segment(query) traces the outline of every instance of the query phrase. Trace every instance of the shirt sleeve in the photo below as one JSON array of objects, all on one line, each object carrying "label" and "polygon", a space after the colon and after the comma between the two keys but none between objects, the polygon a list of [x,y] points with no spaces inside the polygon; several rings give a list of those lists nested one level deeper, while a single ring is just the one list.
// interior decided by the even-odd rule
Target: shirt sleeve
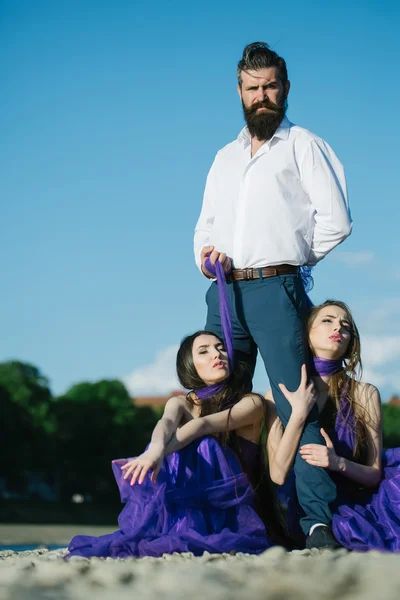
[{"label": "shirt sleeve", "polygon": [[313,265],[322,259],[332,250],[351,234],[352,222],[348,202],[346,182],[343,166],[330,146],[321,139],[314,139],[309,143],[301,164],[301,173],[303,186],[309,197],[314,210],[314,216],[315,222],[308,264]]},{"label": "shirt sleeve", "polygon": [[212,238],[211,234],[215,216],[215,211],[216,191],[213,172],[215,168],[215,161],[214,161],[207,178],[203,199],[202,209],[199,218],[195,227],[194,238],[194,253],[196,263],[201,272],[201,251],[205,246],[212,245]]}]

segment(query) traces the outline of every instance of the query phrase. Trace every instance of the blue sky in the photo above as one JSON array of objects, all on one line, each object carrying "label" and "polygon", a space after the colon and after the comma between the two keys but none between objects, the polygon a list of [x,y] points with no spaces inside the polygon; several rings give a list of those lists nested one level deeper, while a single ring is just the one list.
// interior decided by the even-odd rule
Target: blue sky
[{"label": "blue sky", "polygon": [[[181,337],[204,326],[206,281],[196,269],[192,252],[193,229],[200,210],[206,174],[218,149],[236,137],[243,125],[241,109],[235,88],[235,69],[245,44],[258,40],[268,41],[287,61],[291,86],[288,115],[290,120],[317,133],[331,144],[346,168],[354,228],[352,236],[315,268],[314,303],[333,296],[348,302],[361,329],[366,378],[381,388],[383,399],[400,390],[400,360],[399,167],[398,79],[400,10],[396,1],[344,2],[308,1],[246,5],[241,2],[125,1],[3,0],[0,6],[0,97],[0,191],[1,213],[0,262],[2,276],[0,346],[0,360],[17,359],[36,364],[50,380],[53,393],[60,394],[77,381],[123,376],[133,394],[167,393],[175,387],[174,356]],[[261,393],[269,385],[261,364],[256,370],[255,387]]]}]

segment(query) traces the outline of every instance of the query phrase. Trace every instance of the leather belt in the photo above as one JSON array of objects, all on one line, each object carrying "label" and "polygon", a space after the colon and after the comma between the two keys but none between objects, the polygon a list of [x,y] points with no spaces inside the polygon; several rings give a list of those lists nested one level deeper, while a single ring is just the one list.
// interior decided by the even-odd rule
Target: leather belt
[{"label": "leather belt", "polygon": [[283,265],[270,266],[259,268],[233,269],[229,275],[227,275],[227,281],[248,281],[260,278],[260,271],[261,273],[261,278],[264,278],[274,277],[278,275],[295,274],[299,273],[299,267],[294,265],[282,264]]}]

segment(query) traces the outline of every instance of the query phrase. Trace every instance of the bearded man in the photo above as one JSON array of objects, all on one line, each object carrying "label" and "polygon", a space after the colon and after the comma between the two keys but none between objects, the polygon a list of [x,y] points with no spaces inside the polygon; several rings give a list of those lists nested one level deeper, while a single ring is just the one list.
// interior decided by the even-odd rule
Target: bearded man
[{"label": "bearded man", "polygon": [[[310,362],[304,330],[304,316],[310,304],[299,268],[315,265],[348,236],[352,228],[343,167],[330,146],[315,134],[290,122],[285,116],[290,85],[285,61],[264,42],[256,42],[246,46],[237,67],[238,91],[247,125],[235,140],[219,151],[208,175],[201,213],[195,229],[194,249],[197,265],[206,277],[213,278],[205,263],[207,256],[213,265],[219,259],[227,274],[236,360],[245,360],[253,377],[258,348],[265,365],[272,389],[279,418],[285,428],[292,409],[279,384],[294,392],[300,384],[301,366]],[[326,470],[309,464],[298,454],[294,465],[297,494],[304,513],[301,524],[308,548],[334,548],[338,545],[329,527],[331,520],[330,504],[336,499],[336,488]],[[217,285],[214,280],[207,292],[206,299],[208,307],[206,329],[222,335]],[[323,445],[318,418],[318,407],[314,406],[306,423],[300,445],[314,443]]]}]

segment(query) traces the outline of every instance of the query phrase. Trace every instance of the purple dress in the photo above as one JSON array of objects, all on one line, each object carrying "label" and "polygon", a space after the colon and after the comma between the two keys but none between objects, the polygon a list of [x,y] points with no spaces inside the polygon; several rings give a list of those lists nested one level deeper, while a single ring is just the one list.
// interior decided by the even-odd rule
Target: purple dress
[{"label": "purple dress", "polygon": [[[220,553],[233,551],[258,554],[272,545],[267,536],[264,524],[255,509],[255,493],[234,452],[228,448],[223,448],[214,437],[204,437],[165,458],[156,483],[152,483],[148,475],[142,484],[131,485],[124,478],[120,467],[130,459],[113,460],[112,467],[124,507],[118,518],[119,531],[98,537],[76,535],[70,543],[67,557],[76,555],[120,558],[149,556],[160,557],[165,553],[182,552],[191,552],[195,555],[200,555],[207,551],[211,553]],[[260,463],[260,449],[258,445],[237,436],[242,456],[249,469],[256,471]]]},{"label": "purple dress", "polygon": [[[377,488],[367,488],[336,472],[330,473],[337,486],[337,499],[332,508],[332,528],[335,536],[341,545],[350,550],[363,551],[371,550],[390,551],[400,551],[400,447],[384,451],[382,457],[382,480]],[[355,442],[354,417],[348,405],[342,406],[340,413],[335,414],[332,407],[327,405],[320,416],[321,423],[331,438],[337,455],[352,460]],[[304,547],[305,538],[299,524],[300,519],[304,514],[298,501],[295,484],[295,477],[292,469],[283,487],[280,485],[279,496],[282,504],[286,509],[286,516],[288,529],[293,539],[297,540],[299,547]]]},{"label": "purple dress", "polygon": [[[360,551],[372,550],[391,551],[400,551],[400,447],[383,451],[382,462],[382,480],[377,488],[361,488],[344,476],[334,473],[338,494],[337,505],[333,515],[333,531],[340,544],[349,549]],[[355,442],[354,425],[354,418],[348,406],[347,412],[342,410],[343,418],[337,415],[334,429],[329,432],[337,454],[351,460]]]}]

